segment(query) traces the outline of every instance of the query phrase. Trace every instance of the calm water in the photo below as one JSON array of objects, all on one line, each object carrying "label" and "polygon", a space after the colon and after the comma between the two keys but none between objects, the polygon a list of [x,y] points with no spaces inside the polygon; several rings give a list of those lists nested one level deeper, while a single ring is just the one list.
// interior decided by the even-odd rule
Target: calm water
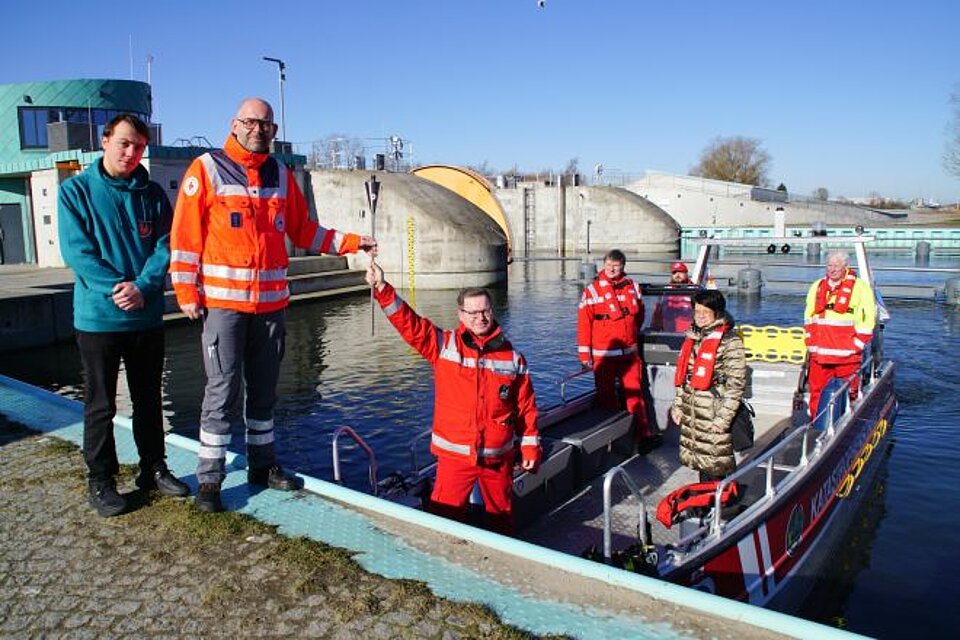
[{"label": "calm water", "polygon": [[[876,493],[863,510],[831,572],[815,590],[802,616],[881,638],[955,637],[960,624],[956,578],[960,571],[960,392],[955,362],[960,351],[960,311],[932,303],[887,301],[893,318],[886,329],[887,353],[898,361],[897,384],[900,407],[892,449]],[[378,310],[375,336],[371,336],[369,299],[358,297],[299,305],[289,310],[287,352],[281,375],[276,416],[279,459],[287,467],[322,478],[331,478],[331,434],[340,424],[354,427],[376,451],[382,474],[409,466],[408,442],[431,424],[432,378],[428,365],[402,342]],[[559,400],[558,378],[575,369],[575,312],[580,293],[576,262],[515,263],[511,268],[509,290],[496,293],[495,308],[512,341],[530,360],[539,405],[546,406]],[[177,432],[196,437],[203,382],[198,325],[181,325],[168,329],[165,406],[168,421]],[[80,396],[79,358],[71,344],[0,357],[0,372],[75,397]],[[802,300],[796,296],[765,295],[761,301],[729,300],[733,314],[754,324],[801,324]],[[453,292],[416,292],[416,309],[446,328],[455,322]],[[363,490],[366,479],[366,459],[357,449],[345,447],[341,453],[346,484]],[[934,261],[931,266],[960,267],[960,261]],[[907,266],[908,262],[887,258],[882,263]]]}]

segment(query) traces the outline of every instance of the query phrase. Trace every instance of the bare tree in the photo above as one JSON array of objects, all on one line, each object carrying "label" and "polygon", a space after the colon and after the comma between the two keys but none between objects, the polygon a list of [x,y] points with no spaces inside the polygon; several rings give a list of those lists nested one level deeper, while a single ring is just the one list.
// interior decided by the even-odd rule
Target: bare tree
[{"label": "bare tree", "polygon": [[770,155],[762,149],[760,139],[736,136],[728,138],[716,137],[701,153],[699,163],[690,171],[691,175],[737,183],[761,186],[767,184],[767,176],[771,161]]},{"label": "bare tree", "polygon": [[569,160],[564,168],[562,172],[563,175],[574,175],[578,173],[578,158],[574,157]]},{"label": "bare tree", "polygon": [[946,172],[951,175],[960,178],[960,85],[958,85],[951,97],[950,101],[952,109],[952,116],[951,121],[948,126],[948,138],[943,159],[943,165]]},{"label": "bare tree", "polygon": [[366,153],[366,147],[360,139],[346,134],[335,133],[312,143],[311,150],[308,155],[309,166],[316,168],[355,168],[356,157],[364,158]]},{"label": "bare tree", "polygon": [[813,191],[813,195],[817,200],[827,201],[829,198],[829,192],[827,188],[823,187],[818,187]]},{"label": "bare tree", "polygon": [[499,172],[486,160],[484,160],[480,163],[467,165],[467,168],[488,178],[494,177]]}]

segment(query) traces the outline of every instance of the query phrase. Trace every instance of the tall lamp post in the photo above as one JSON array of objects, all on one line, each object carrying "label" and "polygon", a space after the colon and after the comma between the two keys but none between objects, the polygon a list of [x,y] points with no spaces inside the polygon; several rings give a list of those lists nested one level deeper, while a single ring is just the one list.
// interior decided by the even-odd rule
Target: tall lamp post
[{"label": "tall lamp post", "polygon": [[261,58],[265,61],[276,63],[278,67],[280,101],[281,132],[282,138],[286,142],[285,119],[284,95],[285,69],[286,65],[281,59],[263,56],[265,57]]}]

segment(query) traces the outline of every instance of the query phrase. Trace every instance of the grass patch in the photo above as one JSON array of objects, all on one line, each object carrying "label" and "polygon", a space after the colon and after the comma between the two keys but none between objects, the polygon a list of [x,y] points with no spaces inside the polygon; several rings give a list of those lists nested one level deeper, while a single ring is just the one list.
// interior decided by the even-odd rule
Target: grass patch
[{"label": "grass patch", "polygon": [[80,448],[72,442],[54,437],[48,437],[41,448],[39,453],[46,457],[56,457],[80,453]]},{"label": "grass patch", "polygon": [[232,581],[221,580],[206,588],[200,596],[200,600],[203,606],[208,607],[220,607],[228,605],[241,590]]},{"label": "grass patch", "polygon": [[329,585],[347,584],[363,570],[353,561],[351,552],[302,537],[290,538],[280,535],[267,557],[280,564],[295,570],[299,575],[295,585],[295,591],[301,595],[316,593],[323,590]]},{"label": "grass patch", "polygon": [[203,513],[196,510],[192,504],[181,500],[158,499],[154,496],[145,507],[126,515],[127,519],[134,523],[140,523],[158,530],[164,534],[164,538],[175,542],[180,546],[199,551],[206,545],[222,543],[236,538],[243,539],[252,536],[275,535],[277,528],[262,523],[247,515],[233,512],[213,513]]}]

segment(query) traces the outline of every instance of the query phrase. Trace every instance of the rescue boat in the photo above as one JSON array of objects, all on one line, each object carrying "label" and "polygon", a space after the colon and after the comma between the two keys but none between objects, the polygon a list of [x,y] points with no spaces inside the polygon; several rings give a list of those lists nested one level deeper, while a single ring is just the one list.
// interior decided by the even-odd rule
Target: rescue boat
[{"label": "rescue boat", "polygon": [[[808,416],[803,328],[738,324],[747,354],[748,382],[744,398],[754,410],[754,446],[737,455],[737,469],[721,481],[702,486],[696,472],[680,465],[678,457],[679,429],[667,422],[674,393],[674,374],[683,333],[658,329],[645,330],[643,340],[649,411],[663,437],[663,444],[652,452],[638,453],[629,413],[595,407],[592,390],[566,397],[579,372],[561,380],[560,404],[540,411],[543,461],[536,475],[517,470],[514,479],[514,510],[517,538],[537,545],[744,602],[785,611],[795,611],[846,532],[886,456],[898,407],[894,386],[894,363],[882,355],[883,325],[889,317],[880,301],[877,327],[860,369],[860,397],[850,402],[847,382],[827,386],[814,420]],[[371,450],[371,487],[379,497],[417,507],[428,494],[435,464],[419,465],[417,441],[411,443],[412,469],[379,480]],[[692,285],[642,285],[648,318],[655,304],[674,296],[687,297],[709,282],[711,247],[741,250],[759,240],[703,240],[691,275]],[[876,289],[865,252],[870,235],[843,239],[854,246],[857,274]],[[345,433],[367,447],[348,427],[334,436],[334,476],[339,481],[338,438]],[[796,246],[825,241],[824,237],[781,239]],[[781,244],[780,239],[763,238],[761,242]]]}]

